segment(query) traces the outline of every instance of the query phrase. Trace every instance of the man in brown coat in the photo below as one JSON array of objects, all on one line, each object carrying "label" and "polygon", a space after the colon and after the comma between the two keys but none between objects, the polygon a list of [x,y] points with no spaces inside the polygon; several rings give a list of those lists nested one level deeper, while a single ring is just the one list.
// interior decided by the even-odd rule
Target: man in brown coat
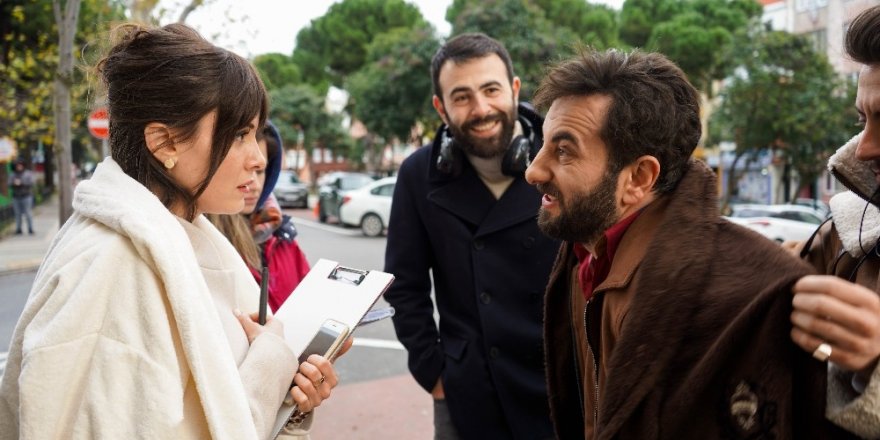
[{"label": "man in brown coat", "polygon": [[539,107],[549,108],[544,125],[545,143],[525,175],[544,195],[538,221],[545,234],[564,240],[545,298],[545,356],[552,421],[559,438],[635,439],[728,438],[847,438],[824,418],[826,366],[795,346],[790,339],[791,285],[810,269],[765,238],[719,218],[715,177],[706,166],[689,158],[701,135],[698,95],[679,68],[659,53],[587,52],[552,68],[534,96]]}]

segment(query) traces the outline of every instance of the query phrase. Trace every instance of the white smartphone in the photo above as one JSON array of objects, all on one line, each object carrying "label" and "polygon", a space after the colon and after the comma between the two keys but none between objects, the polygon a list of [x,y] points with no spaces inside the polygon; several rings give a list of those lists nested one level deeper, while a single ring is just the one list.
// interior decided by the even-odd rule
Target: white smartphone
[{"label": "white smartphone", "polygon": [[332,319],[327,319],[321,326],[315,335],[299,357],[299,362],[302,363],[312,354],[318,354],[332,361],[350,332],[349,327],[345,324]]}]

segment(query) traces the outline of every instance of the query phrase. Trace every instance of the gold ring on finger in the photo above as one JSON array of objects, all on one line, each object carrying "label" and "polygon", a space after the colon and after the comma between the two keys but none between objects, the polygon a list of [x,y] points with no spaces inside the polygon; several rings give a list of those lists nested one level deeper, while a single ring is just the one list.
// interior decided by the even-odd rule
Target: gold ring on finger
[{"label": "gold ring on finger", "polygon": [[816,349],[812,354],[813,357],[821,362],[825,362],[831,356],[832,352],[832,347],[827,342],[822,342]]}]

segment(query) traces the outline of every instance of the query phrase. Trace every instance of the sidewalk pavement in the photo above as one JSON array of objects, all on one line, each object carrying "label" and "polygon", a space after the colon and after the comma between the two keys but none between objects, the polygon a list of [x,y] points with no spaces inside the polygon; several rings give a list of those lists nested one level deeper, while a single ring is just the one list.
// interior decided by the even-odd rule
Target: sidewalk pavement
[{"label": "sidewalk pavement", "polygon": [[[409,374],[395,376],[350,384],[342,384],[333,390],[332,397],[324,403],[316,413],[317,418],[312,429],[311,438],[315,440],[332,440],[339,439],[364,440],[380,438],[390,440],[428,440],[433,438],[433,408],[431,398],[415,381]],[[14,224],[0,232],[0,276],[17,272],[36,271],[59,228],[59,208],[57,194],[53,196],[33,209],[34,235],[14,235]]]},{"label": "sidewalk pavement", "polygon": [[10,273],[36,270],[40,264],[59,227],[59,211],[57,195],[53,195],[47,200],[33,208],[32,212],[35,235],[27,235],[26,224],[22,224],[24,235],[14,235],[14,223],[0,231],[0,276]]}]

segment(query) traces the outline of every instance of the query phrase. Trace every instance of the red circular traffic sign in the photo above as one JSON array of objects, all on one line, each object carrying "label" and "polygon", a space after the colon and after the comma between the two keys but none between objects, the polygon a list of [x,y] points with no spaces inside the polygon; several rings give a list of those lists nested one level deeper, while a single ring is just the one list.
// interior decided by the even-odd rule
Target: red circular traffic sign
[{"label": "red circular traffic sign", "polygon": [[107,139],[109,136],[109,120],[107,111],[105,107],[99,107],[91,112],[87,121],[87,125],[89,130],[92,135],[99,139]]}]

